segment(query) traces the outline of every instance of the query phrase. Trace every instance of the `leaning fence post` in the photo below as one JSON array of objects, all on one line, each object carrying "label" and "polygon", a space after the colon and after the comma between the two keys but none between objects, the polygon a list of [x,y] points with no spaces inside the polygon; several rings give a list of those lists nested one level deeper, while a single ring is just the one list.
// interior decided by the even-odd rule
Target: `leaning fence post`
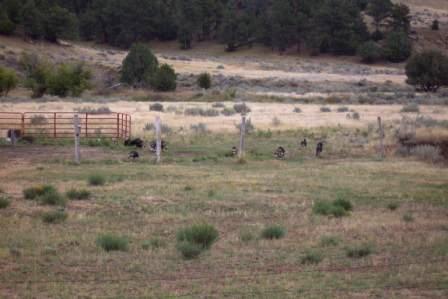
[{"label": "leaning fence post", "polygon": [[157,116],[155,122],[156,140],[156,149],[157,163],[160,163],[161,161],[161,150],[162,146],[161,135],[161,120],[159,116]]},{"label": "leaning fence post", "polygon": [[239,159],[242,160],[244,159],[244,150],[245,142],[246,124],[246,115],[244,112],[241,114],[242,118],[240,128],[240,139],[238,155]]},{"label": "leaning fence post", "polygon": [[383,126],[381,117],[378,117],[379,134],[380,136],[380,153],[381,159],[384,159],[385,157],[384,138],[385,138],[384,128]]},{"label": "leaning fence post", "polygon": [[76,164],[80,164],[80,140],[81,128],[79,116],[77,115],[78,114],[74,115],[74,125],[75,149],[75,162]]}]

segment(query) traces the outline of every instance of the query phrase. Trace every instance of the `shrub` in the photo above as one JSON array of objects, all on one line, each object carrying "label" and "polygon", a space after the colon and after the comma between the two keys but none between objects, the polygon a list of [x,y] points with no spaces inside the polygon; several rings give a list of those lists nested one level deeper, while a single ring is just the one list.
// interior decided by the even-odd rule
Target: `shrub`
[{"label": "shrub", "polygon": [[37,186],[28,188],[23,190],[23,194],[26,200],[34,200],[38,199],[38,197],[51,193],[55,193],[58,191],[53,186],[49,185],[40,185],[42,186]]},{"label": "shrub", "polygon": [[320,241],[321,246],[326,247],[336,246],[340,243],[340,239],[338,237],[332,236],[323,236]]},{"label": "shrub", "polygon": [[361,116],[360,117],[360,113],[356,112],[353,112],[351,116],[352,119],[356,120],[360,120]]},{"label": "shrub", "polygon": [[153,238],[149,240],[143,242],[142,247],[142,249],[146,250],[153,249],[151,250],[156,250],[162,247],[165,247],[166,245],[164,241],[158,238]]},{"label": "shrub", "polygon": [[93,174],[88,177],[88,181],[89,185],[94,186],[101,186],[105,185],[106,179],[105,181],[105,177],[99,174]]},{"label": "shrub", "polygon": [[129,53],[123,62],[122,67],[121,78],[121,82],[126,83],[130,85],[137,86],[149,86],[158,69],[158,61],[149,48],[143,44],[137,43],[132,46]]},{"label": "shrub", "polygon": [[213,117],[219,116],[219,111],[214,109],[204,109],[196,107],[192,108],[189,108],[185,109],[184,113],[185,115],[194,116]]},{"label": "shrub", "polygon": [[198,80],[197,82],[199,87],[203,89],[210,89],[212,84],[211,77],[209,73],[203,73],[199,75]]},{"label": "shrub", "polygon": [[66,200],[65,199],[59,192],[55,191],[56,192],[51,192],[43,194],[44,195],[37,197],[38,201],[42,204],[54,206],[58,205],[59,206],[63,206],[66,204]]},{"label": "shrub", "polygon": [[402,107],[401,112],[404,113],[419,113],[420,111],[419,105],[415,103],[411,103]]},{"label": "shrub", "polygon": [[233,106],[234,110],[238,113],[250,113],[251,111],[250,107],[249,107],[244,103],[238,103]]},{"label": "shrub", "polygon": [[87,190],[83,190],[71,189],[70,190],[66,192],[66,196],[71,200],[86,200],[90,198],[91,194],[91,192]]},{"label": "shrub", "polygon": [[13,34],[16,28],[16,24],[10,19],[6,11],[3,6],[0,6],[0,34],[9,35]]},{"label": "shrub", "polygon": [[315,214],[327,216],[342,217],[348,215],[348,211],[349,213],[353,208],[353,207],[350,201],[343,199],[337,199],[331,202],[329,201],[319,201],[314,204],[313,209],[313,213]]},{"label": "shrub", "polygon": [[11,203],[9,199],[3,196],[0,196],[0,209],[4,209],[8,207],[9,207],[10,203]]},{"label": "shrub", "polygon": [[88,107],[78,108],[74,110],[79,113],[98,114],[111,114],[112,112],[110,108],[106,106],[96,108]]},{"label": "shrub", "polygon": [[17,76],[15,72],[14,71],[0,66],[0,97],[3,96],[7,96],[11,90],[12,90],[17,86],[18,82]]},{"label": "shrub", "polygon": [[413,222],[414,220],[414,218],[412,214],[411,213],[407,213],[403,215],[403,221],[408,222]]},{"label": "shrub", "polygon": [[48,123],[48,121],[46,117],[42,115],[33,115],[30,120],[30,124],[34,126],[44,125]]},{"label": "shrub", "polygon": [[90,80],[92,76],[90,71],[86,69],[83,64],[63,64],[58,66],[56,70],[52,72],[48,79],[47,84],[48,93],[52,95],[56,95],[62,97],[71,96],[75,97],[79,97],[85,90],[90,88]]},{"label": "shrub", "polygon": [[190,126],[190,129],[196,134],[198,134],[202,135],[208,133],[208,129],[206,124],[202,123],[197,123],[199,124],[194,124]]},{"label": "shrub", "polygon": [[438,51],[430,50],[415,55],[409,60],[406,66],[407,83],[415,86],[419,89],[428,92],[435,92],[441,87],[448,86],[448,57]]},{"label": "shrub", "polygon": [[373,253],[373,247],[369,244],[360,244],[362,245],[358,245],[351,247],[346,248],[346,253],[347,257],[352,258],[362,258],[368,256]]},{"label": "shrub", "polygon": [[128,244],[129,242],[127,238],[122,236],[118,236],[113,234],[104,234],[97,237],[96,244],[106,251],[108,252],[111,251],[127,251],[128,249]]},{"label": "shrub", "polygon": [[178,231],[177,236],[177,240],[180,244],[185,242],[193,244],[199,246],[203,249],[209,249],[212,245],[218,238],[219,234],[215,227],[211,225],[207,224],[196,224],[186,228],[182,229]]},{"label": "shrub", "polygon": [[410,57],[412,49],[412,45],[406,33],[399,31],[395,31],[390,33],[389,33],[386,39],[384,49],[384,54],[386,58],[391,62],[397,63],[402,62],[406,60]]},{"label": "shrub", "polygon": [[440,26],[439,23],[440,22],[436,19],[434,20],[433,21],[431,27],[432,30],[434,31],[438,31]]},{"label": "shrub", "polygon": [[306,265],[315,264],[319,264],[323,259],[322,255],[320,252],[308,250],[305,254],[301,259],[301,264]]},{"label": "shrub", "polygon": [[347,107],[338,107],[337,110],[337,112],[342,113],[350,111],[349,110],[349,108]]},{"label": "shrub", "polygon": [[333,205],[342,207],[346,212],[351,211],[353,210],[353,206],[351,202],[348,200],[341,198],[337,198],[334,202],[333,200]]},{"label": "shrub", "polygon": [[[161,124],[161,132],[164,134],[168,134],[172,132],[173,130],[169,126],[165,124]],[[155,127],[154,123],[147,123],[143,129],[145,131],[155,131]]]},{"label": "shrub", "polygon": [[361,45],[358,49],[358,55],[361,57],[361,61],[369,64],[374,63],[378,61],[383,57],[382,48],[376,43],[372,41],[368,41]]},{"label": "shrub", "polygon": [[211,105],[213,106],[211,107],[216,108],[225,108],[225,104],[220,102],[218,102]]},{"label": "shrub", "polygon": [[[245,128],[246,134],[250,134],[255,131],[255,126],[252,124],[251,119],[247,119],[246,121]],[[238,131],[241,131],[241,124],[236,124],[235,126]]]},{"label": "shrub", "polygon": [[301,108],[297,107],[295,107],[293,111],[295,113],[302,113],[302,112]]},{"label": "shrub", "polygon": [[394,211],[398,209],[399,208],[399,204],[395,202],[392,202],[388,204],[387,207],[389,210]]},{"label": "shrub", "polygon": [[151,81],[151,86],[158,91],[163,91],[163,92],[176,90],[177,84],[176,82],[177,76],[173,68],[167,64],[163,64],[156,72],[154,75],[153,79]]},{"label": "shrub", "polygon": [[154,103],[156,104],[152,104],[149,106],[149,110],[151,111],[155,111],[162,112],[164,111],[164,107],[163,105],[159,103]]},{"label": "shrub", "polygon": [[232,108],[224,108],[221,112],[222,115],[227,116],[232,116],[236,114],[237,112]]},{"label": "shrub", "polygon": [[176,246],[176,248],[182,255],[187,260],[196,258],[197,257],[202,253],[203,249],[200,245],[189,242],[182,241],[184,242],[178,242]]},{"label": "shrub", "polygon": [[265,228],[261,233],[261,237],[264,239],[268,239],[271,240],[275,239],[279,239],[283,238],[286,234],[286,230],[282,226],[276,225],[272,226],[270,226]]},{"label": "shrub", "polygon": [[68,216],[66,212],[58,210],[59,211],[53,211],[44,213],[42,216],[43,223],[44,222],[50,224],[56,224],[64,222],[67,218]]},{"label": "shrub", "polygon": [[429,162],[436,163],[442,160],[443,158],[441,154],[441,149],[438,147],[430,145],[419,145],[411,150],[411,155],[415,156],[416,157],[420,160]]},{"label": "shrub", "polygon": [[255,239],[255,237],[253,233],[251,231],[247,230],[242,230],[239,235],[239,238],[242,242],[247,243]]},{"label": "shrub", "polygon": [[327,107],[321,107],[320,110],[320,112],[327,113],[332,111],[331,108]]}]

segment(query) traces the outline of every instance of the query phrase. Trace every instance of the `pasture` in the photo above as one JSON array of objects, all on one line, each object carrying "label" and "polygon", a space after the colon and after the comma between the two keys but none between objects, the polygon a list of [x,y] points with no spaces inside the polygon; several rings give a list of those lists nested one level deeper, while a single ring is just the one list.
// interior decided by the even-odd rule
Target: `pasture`
[{"label": "pasture", "polygon": [[[6,298],[56,298],[70,297],[93,298],[315,298],[335,297],[344,298],[442,298],[448,296],[448,201],[448,170],[443,166],[390,155],[384,161],[377,158],[375,133],[348,127],[323,127],[307,129],[256,131],[248,136],[246,160],[242,164],[227,154],[238,141],[237,133],[223,132],[164,135],[169,144],[161,165],[154,164],[152,155],[146,149],[141,159],[133,162],[126,159],[129,149],[107,141],[82,145],[82,165],[74,165],[72,142],[46,140],[32,145],[0,145],[0,180],[1,196],[10,200],[10,206],[0,210],[0,296]],[[194,259],[184,259],[175,241],[180,230],[199,223],[213,224],[219,234],[215,244]],[[23,189],[42,185],[53,185],[65,199],[65,207],[55,207],[24,198]],[[341,214],[323,213],[320,207],[336,200],[351,203],[352,208]],[[118,251],[103,250],[105,238],[119,238]],[[327,141],[322,158],[314,158],[314,145],[323,138]],[[273,152],[280,144],[287,149],[286,160],[274,160]],[[87,198],[78,201],[76,195],[65,193],[73,189],[88,192]],[[272,226],[271,231],[280,231],[278,239],[267,238],[264,229]],[[42,215],[56,210],[66,214],[67,219]],[[299,143],[303,137],[309,138],[310,148],[300,148]],[[369,139],[364,145],[349,141],[361,137]],[[102,184],[92,184],[92,174],[103,179]]]}]

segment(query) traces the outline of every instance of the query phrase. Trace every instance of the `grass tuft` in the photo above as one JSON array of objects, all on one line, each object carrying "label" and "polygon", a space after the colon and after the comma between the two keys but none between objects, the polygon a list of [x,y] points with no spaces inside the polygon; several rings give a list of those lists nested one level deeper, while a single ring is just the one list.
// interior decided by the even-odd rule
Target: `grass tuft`
[{"label": "grass tuft", "polygon": [[395,202],[392,202],[388,204],[387,207],[389,210],[394,211],[398,209],[399,208],[399,204]]},{"label": "grass tuft", "polygon": [[9,207],[10,203],[11,203],[9,199],[3,196],[0,196],[0,209],[7,209],[5,208]]},{"label": "grass tuft", "polygon": [[87,190],[83,190],[71,189],[70,190],[66,192],[66,196],[71,200],[86,200],[90,198],[91,194],[91,192]]},{"label": "grass tuft", "polygon": [[272,240],[275,239],[279,239],[283,238],[286,234],[286,229],[283,227],[278,225],[274,225],[272,226],[266,227],[261,233],[261,237],[264,239]]},{"label": "grass tuft", "polygon": [[128,246],[129,240],[125,237],[119,236],[112,234],[104,234],[97,237],[96,243],[97,245],[107,252],[114,251],[126,251],[128,250]]},{"label": "grass tuft", "polygon": [[36,186],[24,189],[23,192],[25,199],[30,200],[36,200],[37,198],[49,193],[53,193],[57,192],[55,187],[54,187],[50,185],[39,185],[41,186]]},{"label": "grass tuft", "polygon": [[99,174],[93,174],[88,177],[88,181],[89,185],[94,186],[101,186],[105,185],[106,180],[105,177]]},{"label": "grass tuft", "polygon": [[53,211],[42,214],[42,218],[43,222],[50,224],[58,224],[64,222],[67,218],[68,216],[66,212],[58,210],[59,211]]},{"label": "grass tuft", "polygon": [[403,215],[403,221],[408,222],[406,223],[414,222],[415,218],[414,220],[414,216],[410,213],[407,213]]},{"label": "grass tuft", "polygon": [[373,253],[373,249],[372,245],[368,244],[360,244],[362,245],[357,245],[350,247],[346,248],[346,253],[347,257],[352,258],[361,258],[366,257],[372,254]]},{"label": "grass tuft", "polygon": [[331,247],[339,245],[340,241],[341,241],[338,237],[334,236],[323,236],[320,241],[320,245],[324,247]]},{"label": "grass tuft", "polygon": [[338,218],[346,216],[350,213],[349,212],[353,210],[353,206],[351,202],[348,200],[340,198],[339,198],[335,200],[330,202],[331,201],[319,201],[314,204],[313,209],[313,213],[319,215],[329,216],[333,216]]},{"label": "grass tuft", "polygon": [[178,242],[176,246],[177,250],[181,253],[184,258],[188,260],[196,258],[202,253],[203,249],[200,245],[193,243],[185,241],[181,242]]},{"label": "grass tuft", "polygon": [[158,238],[152,238],[149,240],[147,240],[143,242],[142,247],[143,250],[150,250],[148,249],[156,250],[158,249],[166,246],[165,242],[162,239]]},{"label": "grass tuft", "polygon": [[219,234],[215,227],[211,225],[207,224],[196,224],[189,227],[179,230],[177,234],[177,242],[187,242],[195,244],[200,246],[204,249],[209,249],[212,245],[218,238]]},{"label": "grass tuft", "polygon": [[301,264],[306,265],[315,265],[320,263],[323,259],[322,255],[321,253],[316,251],[308,250],[305,254],[301,259]]}]

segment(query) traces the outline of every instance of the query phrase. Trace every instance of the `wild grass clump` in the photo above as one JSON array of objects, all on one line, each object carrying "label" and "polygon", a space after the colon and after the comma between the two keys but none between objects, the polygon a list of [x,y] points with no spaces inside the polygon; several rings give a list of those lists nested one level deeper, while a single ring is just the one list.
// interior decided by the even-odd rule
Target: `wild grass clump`
[{"label": "wild grass clump", "polygon": [[338,237],[332,236],[323,236],[320,241],[320,245],[323,247],[333,247],[339,245],[340,241],[341,241]]},{"label": "wild grass clump", "polygon": [[295,107],[293,111],[295,113],[302,113],[302,109],[298,107]]},{"label": "wild grass clump", "polygon": [[313,213],[318,215],[331,216],[337,217],[337,218],[346,216],[350,213],[349,212],[353,210],[353,206],[351,202],[348,200],[339,198],[333,201],[319,201],[314,204],[313,209]]},{"label": "wild grass clump", "polygon": [[283,238],[286,234],[286,229],[283,227],[278,225],[274,225],[272,226],[266,227],[261,233],[261,237],[264,239],[272,240],[275,239],[279,239]]},{"label": "wild grass clump", "polygon": [[89,185],[94,186],[101,186],[105,185],[106,181],[105,177],[103,175],[97,174],[93,174],[88,177],[88,181]]},{"label": "wild grass clump", "polygon": [[212,117],[216,117],[220,115],[220,113],[218,110],[214,109],[204,109],[196,107],[194,108],[189,108],[185,109],[184,114],[187,116],[193,116]]},{"label": "wild grass clump", "polygon": [[418,104],[414,103],[410,103],[402,107],[401,112],[404,113],[418,113],[420,112],[420,108]]},{"label": "wild grass clump", "polygon": [[407,222],[407,223],[411,222],[415,222],[413,221],[415,220],[413,215],[412,214],[408,212],[409,213],[404,214],[403,217],[403,221]]},{"label": "wild grass clump", "polygon": [[236,114],[237,112],[232,108],[226,108],[228,107],[224,108],[221,112],[222,115],[227,116],[232,116]]},{"label": "wild grass clump", "polygon": [[203,135],[209,133],[207,125],[204,123],[197,123],[199,124],[194,124],[190,126],[191,131],[195,133],[193,134]]},{"label": "wild grass clump", "polygon": [[236,112],[241,114],[242,113],[250,113],[251,111],[250,107],[248,106],[244,103],[238,103],[233,106],[233,107]]},{"label": "wild grass clump", "polygon": [[247,243],[255,239],[255,236],[251,231],[247,230],[242,230],[239,235],[239,239],[244,243]]},{"label": "wild grass clump", "polygon": [[53,224],[58,224],[64,222],[68,217],[67,213],[64,211],[58,210],[56,211],[52,211],[42,214],[42,219],[44,223]]},{"label": "wild grass clump", "polygon": [[0,196],[0,209],[7,209],[5,208],[9,207],[10,203],[11,203],[9,199],[8,198],[4,196]]},{"label": "wild grass clump", "polygon": [[225,104],[220,102],[217,102],[212,104],[212,108],[225,108]]},{"label": "wild grass clump", "polygon": [[39,197],[38,200],[41,204],[55,206],[65,206],[66,202],[65,198],[58,192],[57,191],[55,192],[47,193]]},{"label": "wild grass clump", "polygon": [[96,243],[97,245],[107,252],[114,251],[127,251],[129,242],[127,238],[122,236],[118,236],[114,234],[104,234],[97,237]]},{"label": "wild grass clump", "polygon": [[389,210],[394,211],[398,209],[399,208],[399,204],[395,202],[392,202],[388,204],[387,207]]},{"label": "wild grass clump", "polygon": [[142,245],[142,249],[145,250],[149,250],[149,249],[153,250],[157,250],[161,248],[166,246],[165,242],[162,239],[158,238],[151,238],[151,239],[144,241]]},{"label": "wild grass clump", "polygon": [[112,112],[110,108],[106,106],[103,106],[98,108],[86,107],[75,109],[75,111],[79,113],[98,114],[111,114]]},{"label": "wild grass clump", "polygon": [[177,245],[176,247],[181,253],[185,259],[191,259],[197,257],[202,251],[210,249],[214,242],[218,239],[219,233],[213,225],[205,224],[196,224],[189,227],[179,230],[177,234]]},{"label": "wild grass clump", "polygon": [[164,107],[163,104],[158,103],[154,103],[149,106],[149,110],[152,111],[162,112],[164,111]]},{"label": "wild grass clump", "polygon": [[43,195],[48,193],[52,193],[57,192],[56,188],[50,185],[39,185],[41,186],[36,186],[24,189],[23,192],[25,199],[30,200],[34,200]]},{"label": "wild grass clump", "polygon": [[80,190],[74,189],[70,189],[70,190],[66,192],[66,196],[71,200],[86,200],[90,198],[91,196],[91,192],[87,190],[82,189]]},{"label": "wild grass clump", "polygon": [[348,112],[349,110],[349,108],[344,106],[345,107],[339,107],[337,108],[337,112],[341,113]]},{"label": "wild grass clump", "polygon": [[430,145],[421,145],[417,146],[411,150],[411,155],[416,157],[417,159],[428,162],[435,163],[439,162],[444,159],[443,158],[441,154],[441,149],[438,147]]},{"label": "wild grass clump", "polygon": [[331,112],[332,111],[331,108],[327,107],[321,107],[320,110],[320,112],[327,113]]},{"label": "wild grass clump", "polygon": [[373,252],[373,246],[370,244],[366,244],[357,245],[350,247],[346,248],[346,253],[347,257],[352,258],[361,258],[366,257],[372,254]]},{"label": "wild grass clump", "polygon": [[315,265],[320,263],[323,259],[323,257],[321,253],[316,251],[311,250],[307,250],[309,251],[306,251],[303,257],[301,257],[301,264],[306,265]]}]

